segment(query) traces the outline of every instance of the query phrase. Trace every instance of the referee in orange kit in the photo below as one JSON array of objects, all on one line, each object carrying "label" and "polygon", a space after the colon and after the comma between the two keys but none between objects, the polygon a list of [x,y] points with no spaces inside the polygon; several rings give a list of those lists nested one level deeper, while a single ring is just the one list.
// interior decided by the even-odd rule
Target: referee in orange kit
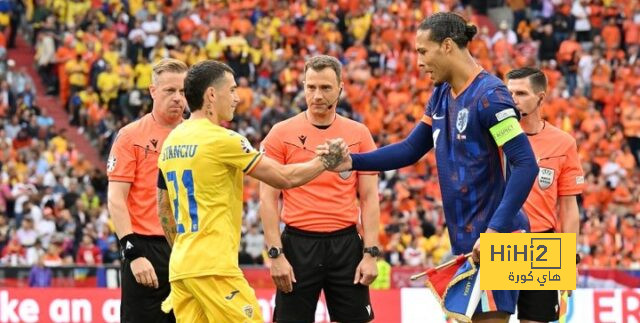
[{"label": "referee in orange kit", "polygon": [[164,141],[171,130],[181,122],[186,103],[184,92],[184,80],[188,68],[183,62],[173,59],[164,59],[154,65],[150,93],[153,99],[153,107],[151,112],[122,128],[115,139],[107,164],[107,174],[109,178],[108,195],[108,209],[116,230],[124,257],[121,270],[121,323],[160,322],[176,322],[173,313],[166,314],[161,311],[161,303],[169,295],[168,268],[171,249],[164,236],[164,232],[157,215],[157,195],[156,191],[158,170],[157,163],[159,154]]},{"label": "referee in orange kit", "polygon": [[[271,275],[278,289],[275,301],[274,322],[313,322],[320,291],[324,290],[331,321],[350,322],[370,322],[375,316],[371,305],[368,286],[377,276],[376,258],[380,252],[378,245],[379,210],[378,191],[378,177],[376,172],[345,171],[340,173],[326,172],[314,180],[300,187],[281,191],[262,183],[260,187],[260,215],[262,219],[269,256],[271,260]],[[284,164],[304,162],[315,157],[315,147],[333,138],[343,138],[351,152],[367,152],[376,148],[371,135],[364,125],[338,115],[335,110],[342,91],[341,64],[335,57],[322,55],[313,57],[306,62],[304,72],[304,87],[307,110],[274,126],[261,144],[267,156]],[[359,236],[356,226],[360,219],[364,230],[363,239]],[[280,218],[287,225],[281,236],[279,228]],[[283,197],[282,212],[278,206],[280,193]]]},{"label": "referee in orange kit", "polygon": [[[579,211],[576,196],[582,193],[584,185],[583,171],[578,157],[576,142],[572,136],[548,123],[542,119],[541,106],[546,94],[547,80],[543,72],[538,69],[526,67],[507,72],[507,86],[522,117],[519,124],[528,137],[539,165],[539,173],[523,208],[529,219],[532,233],[548,232],[571,233],[579,234]],[[518,300],[518,318],[523,322],[546,322],[558,320],[559,312],[559,298],[558,291],[540,290],[522,290]],[[576,254],[576,263],[580,261],[579,255]]]}]

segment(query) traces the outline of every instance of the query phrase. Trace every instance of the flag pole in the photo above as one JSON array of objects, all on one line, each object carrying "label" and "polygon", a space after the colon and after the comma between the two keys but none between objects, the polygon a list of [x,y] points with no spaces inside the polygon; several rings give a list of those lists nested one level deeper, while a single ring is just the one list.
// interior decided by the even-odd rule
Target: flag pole
[{"label": "flag pole", "polygon": [[472,252],[465,254],[457,257],[453,259],[434,268],[432,268],[426,271],[411,276],[409,280],[414,281],[428,274],[428,273],[432,271],[436,271],[450,266],[458,262],[471,256]]}]

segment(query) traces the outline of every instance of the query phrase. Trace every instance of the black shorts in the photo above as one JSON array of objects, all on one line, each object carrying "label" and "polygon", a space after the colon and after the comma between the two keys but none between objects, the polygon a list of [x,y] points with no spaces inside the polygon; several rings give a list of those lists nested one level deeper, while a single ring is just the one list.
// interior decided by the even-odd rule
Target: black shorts
[{"label": "black shorts", "polygon": [[369,322],[375,317],[371,306],[368,286],[353,283],[355,271],[363,256],[363,242],[354,226],[330,233],[320,233],[304,231],[287,226],[282,234],[283,251],[285,256],[293,268],[296,282],[291,293],[284,293],[278,290],[276,294],[274,317],[274,322],[314,322],[316,309],[321,290],[324,290],[327,305],[331,321],[348,322]]},{"label": "black shorts", "polygon": [[164,236],[147,236],[137,235],[139,245],[135,248],[141,247],[145,256],[151,263],[158,278],[159,287],[158,289],[147,287],[137,283],[135,278],[132,273],[129,260],[123,260],[121,271],[121,322],[126,323],[144,323],[148,322],[152,323],[159,322],[163,323],[176,322],[173,313],[167,314],[161,311],[161,304],[170,293],[170,285],[168,281],[168,268],[171,249]]},{"label": "black shorts", "polygon": [[[520,290],[517,307],[518,313],[518,319],[545,322],[549,322],[559,320],[559,292],[555,290]],[[548,230],[535,233],[554,233],[554,229],[548,229]]]},{"label": "black shorts", "polygon": [[557,321],[559,318],[559,292],[555,290],[521,290],[519,294],[518,303],[518,320],[527,320],[543,322],[548,322]]}]

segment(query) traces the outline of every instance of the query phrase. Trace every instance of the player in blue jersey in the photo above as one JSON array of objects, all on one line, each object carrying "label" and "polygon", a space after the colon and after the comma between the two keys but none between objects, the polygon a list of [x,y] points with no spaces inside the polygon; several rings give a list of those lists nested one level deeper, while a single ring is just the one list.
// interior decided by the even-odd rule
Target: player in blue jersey
[{"label": "player in blue jersey", "polygon": [[[436,86],[426,108],[425,115],[407,138],[400,142],[365,154],[352,154],[336,170],[382,171],[400,168],[413,164],[432,148],[436,150],[436,158],[446,221],[454,254],[459,254],[474,251],[474,260],[479,263],[479,235],[484,232],[511,232],[528,229],[528,221],[521,208],[530,191],[538,171],[538,167],[530,145],[518,122],[519,114],[508,90],[501,80],[485,71],[476,63],[466,46],[477,31],[476,27],[466,23],[464,19],[453,13],[438,13],[429,17],[419,25],[415,41],[419,68],[430,75]],[[474,315],[473,322],[503,322],[515,311],[518,291],[488,291],[496,302],[490,312]]]}]

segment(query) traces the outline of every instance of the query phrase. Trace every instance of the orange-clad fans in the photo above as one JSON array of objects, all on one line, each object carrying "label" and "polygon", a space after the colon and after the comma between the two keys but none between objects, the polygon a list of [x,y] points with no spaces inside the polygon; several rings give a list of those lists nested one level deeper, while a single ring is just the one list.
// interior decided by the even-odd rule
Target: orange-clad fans
[{"label": "orange-clad fans", "polygon": [[[615,155],[614,163],[626,171],[633,185],[628,185],[632,198],[638,199],[640,134],[636,125],[639,111],[640,67],[638,17],[640,13],[637,1],[526,1],[523,14],[521,1],[509,2],[516,10],[514,24],[506,29],[518,37],[515,42],[492,42],[499,26],[482,14],[492,3],[482,8],[475,2],[463,9],[457,1],[401,1],[384,7],[380,1],[317,1],[312,4],[301,1],[234,1],[230,2],[148,1],[135,0],[124,2],[77,1],[67,11],[67,0],[39,1],[25,20],[30,24],[25,33],[35,43],[38,72],[46,86],[41,94],[26,90],[17,66],[6,65],[2,49],[10,45],[10,30],[0,33],[0,67],[0,76],[7,84],[0,83],[0,114],[8,118],[17,114],[19,127],[38,123],[46,126],[27,126],[29,135],[41,134],[46,139],[52,119],[34,112],[32,101],[41,110],[43,92],[59,95],[68,110],[78,112],[72,121],[83,128],[75,129],[95,140],[97,148],[106,155],[119,128],[149,111],[152,102],[148,92],[152,63],[175,54],[190,65],[209,57],[225,61],[236,71],[238,84],[247,80],[247,86],[239,89],[244,102],[238,106],[236,119],[225,126],[244,133],[255,146],[265,137],[273,124],[305,109],[300,80],[304,59],[317,54],[327,54],[337,57],[344,64],[345,88],[337,112],[366,124],[380,147],[404,137],[431,94],[432,85],[417,70],[413,36],[420,21],[434,12],[454,10],[479,26],[480,34],[468,45],[477,62],[491,73],[503,75],[510,69],[531,66],[541,67],[548,79],[549,87],[542,109],[546,122],[572,134],[576,141],[587,179],[590,175],[600,197],[589,193],[589,179],[580,206],[583,212],[582,225],[586,225],[591,217],[614,218],[619,216],[608,211],[616,188],[610,187],[600,169]],[[389,217],[382,217],[382,227],[393,228],[392,212],[403,219],[424,204],[425,212],[441,212],[423,195],[408,194],[410,202],[401,200],[394,186],[414,179],[417,172],[429,186],[434,161],[428,156],[416,165],[397,172],[381,174],[381,189],[391,189]],[[87,86],[72,96],[72,83],[81,84],[63,67],[79,53],[88,68],[85,74]],[[6,134],[0,142],[0,153],[12,164],[22,153],[11,148],[19,128],[6,121]],[[257,200],[247,189],[245,195],[245,227],[261,224],[256,218]],[[17,168],[8,166],[2,173],[14,183],[30,179],[14,173]],[[65,148],[48,159],[54,162],[78,155]],[[417,205],[411,212],[395,212],[400,205]],[[618,209],[637,214],[636,203]],[[619,264],[630,263],[626,253],[620,252]],[[22,164],[32,171],[37,164],[26,159]],[[87,99],[88,85],[99,100]],[[391,242],[392,230],[382,230],[382,235]],[[616,233],[607,233],[599,238],[616,240]],[[394,254],[396,264],[402,264],[402,252]],[[566,41],[573,32],[579,33],[576,42]],[[116,78],[109,77],[106,65],[110,65]],[[62,258],[68,260],[73,253],[62,251]],[[424,256],[433,261],[434,253],[426,252]],[[425,229],[422,234],[429,236],[433,233]],[[14,21],[5,15],[8,24]],[[429,191],[438,192],[437,185]]]}]

